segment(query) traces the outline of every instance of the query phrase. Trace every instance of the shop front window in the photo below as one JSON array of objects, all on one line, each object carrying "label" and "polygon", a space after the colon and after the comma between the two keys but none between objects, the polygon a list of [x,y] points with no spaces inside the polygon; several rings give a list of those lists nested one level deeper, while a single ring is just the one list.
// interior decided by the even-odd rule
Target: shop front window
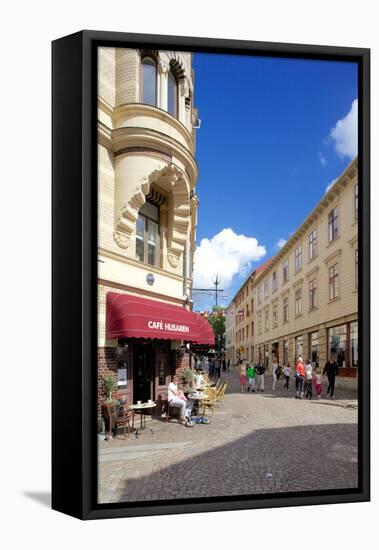
[{"label": "shop front window", "polygon": [[346,342],[347,338],[346,329],[346,325],[342,325],[330,328],[328,332],[329,333],[328,337],[329,357],[330,358],[334,356],[337,361],[339,367],[345,367],[346,363]]},{"label": "shop front window", "polygon": [[357,321],[350,323],[350,363],[351,367],[358,367],[358,323]]},{"label": "shop front window", "polygon": [[319,366],[319,336],[318,332],[314,332],[309,335],[309,338],[310,360],[311,362],[313,367],[315,368]]},{"label": "shop front window", "polygon": [[302,335],[295,338],[295,351],[296,355],[295,359],[297,360],[299,356],[302,356],[303,358],[303,337]]}]

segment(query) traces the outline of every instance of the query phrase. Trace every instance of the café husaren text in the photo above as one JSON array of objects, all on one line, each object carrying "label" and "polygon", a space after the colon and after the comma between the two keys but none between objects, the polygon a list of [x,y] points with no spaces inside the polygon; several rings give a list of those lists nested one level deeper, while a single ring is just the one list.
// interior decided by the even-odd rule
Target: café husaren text
[{"label": "caf\u00e9 husaren text", "polygon": [[162,321],[148,321],[148,327],[151,329],[162,330],[173,332],[187,333],[191,332],[189,326],[185,325],[176,324],[170,323],[166,323]]}]

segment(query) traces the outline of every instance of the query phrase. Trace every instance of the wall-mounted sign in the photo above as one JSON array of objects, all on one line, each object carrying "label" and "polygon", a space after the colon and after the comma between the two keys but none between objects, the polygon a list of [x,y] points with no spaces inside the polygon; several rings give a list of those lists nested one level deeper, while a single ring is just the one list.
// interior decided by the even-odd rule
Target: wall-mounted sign
[{"label": "wall-mounted sign", "polygon": [[154,274],[152,273],[148,273],[146,276],[146,280],[147,284],[149,284],[151,286],[154,284],[155,280]]},{"label": "wall-mounted sign", "polygon": [[162,321],[152,321],[152,320],[147,322],[148,328],[151,329],[157,329],[155,330],[174,332],[188,333],[190,332],[190,328],[188,325],[184,325],[164,322]]}]

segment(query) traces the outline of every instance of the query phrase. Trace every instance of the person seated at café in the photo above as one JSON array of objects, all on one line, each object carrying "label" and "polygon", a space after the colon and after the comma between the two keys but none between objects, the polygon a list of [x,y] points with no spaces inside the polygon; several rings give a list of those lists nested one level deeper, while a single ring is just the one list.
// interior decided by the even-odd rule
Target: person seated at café
[{"label": "person seated at caf\u00e9", "polygon": [[180,409],[180,418],[182,423],[185,423],[187,419],[187,416],[190,416],[191,409],[192,407],[192,403],[187,401],[185,396],[182,391],[178,389],[178,384],[179,380],[178,376],[173,376],[172,380],[168,386],[168,398],[169,406]]}]

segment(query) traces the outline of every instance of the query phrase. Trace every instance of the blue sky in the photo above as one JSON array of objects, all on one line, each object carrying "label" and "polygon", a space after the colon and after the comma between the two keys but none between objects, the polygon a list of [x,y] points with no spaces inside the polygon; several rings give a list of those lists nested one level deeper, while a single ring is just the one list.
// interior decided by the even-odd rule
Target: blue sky
[{"label": "blue sky", "polygon": [[[195,256],[195,286],[211,286],[212,269],[221,272],[226,291],[224,303],[228,303],[250,270],[270,257],[279,250],[278,242],[286,240],[321,198],[327,187],[345,168],[356,154],[357,132],[357,90],[357,65],[353,63],[207,54],[194,54],[193,63],[195,74],[195,104],[198,108],[202,126],[197,132],[196,156],[199,166],[197,189],[200,200],[197,233],[198,249]],[[208,308],[213,303],[211,298],[194,294],[194,310]]]}]

